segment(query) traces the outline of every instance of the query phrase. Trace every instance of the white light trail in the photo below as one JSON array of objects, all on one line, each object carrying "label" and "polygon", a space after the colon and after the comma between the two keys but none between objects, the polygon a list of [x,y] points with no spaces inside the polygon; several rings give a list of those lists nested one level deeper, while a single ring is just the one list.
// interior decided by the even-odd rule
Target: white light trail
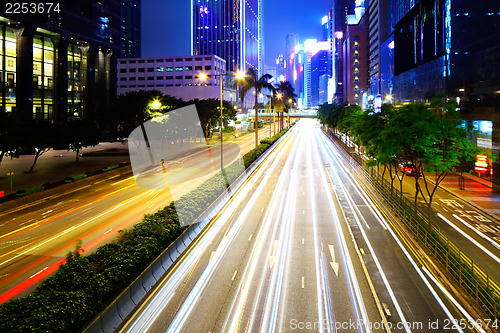
[{"label": "white light trail", "polygon": [[474,239],[466,233],[456,226],[442,215],[442,214],[438,213],[437,215],[444,221],[463,236],[466,238],[489,256],[494,260],[500,263],[500,259]]}]

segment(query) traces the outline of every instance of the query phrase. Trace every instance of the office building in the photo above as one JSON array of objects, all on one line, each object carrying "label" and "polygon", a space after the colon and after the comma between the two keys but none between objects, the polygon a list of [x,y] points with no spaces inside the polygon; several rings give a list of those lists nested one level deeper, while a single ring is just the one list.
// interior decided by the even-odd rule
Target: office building
[{"label": "office building", "polygon": [[[497,30],[500,25],[500,2],[484,0],[471,1],[467,0],[422,0],[416,3],[399,0],[390,0],[388,5],[391,25],[394,29],[394,73],[395,97],[397,102],[414,101],[428,101],[440,93],[445,93],[448,97],[457,101],[462,116],[473,130],[471,140],[480,148],[497,156],[500,150],[500,92],[500,72],[498,64],[500,57],[500,35]],[[500,165],[497,161],[493,166],[493,187],[500,190]]]},{"label": "office building", "polygon": [[[118,94],[124,94],[131,91],[146,90],[157,90],[165,94],[185,100],[199,99],[220,98],[220,74],[226,73],[226,62],[221,58],[214,55],[206,56],[185,56],[150,58],[124,58],[118,59],[117,69],[118,81]],[[235,90],[230,86],[223,85],[223,99],[235,103],[237,98]],[[201,74],[206,75],[206,78],[200,77]]]},{"label": "office building", "polygon": [[195,56],[215,54],[226,61],[227,72],[232,72],[254,68],[261,76],[263,59],[262,48],[263,41],[262,30],[262,0],[192,0],[192,27],[192,49],[191,54]]},{"label": "office building", "polygon": [[344,101],[352,104],[361,105],[363,102],[363,98],[367,98],[369,88],[368,73],[369,68],[368,63],[367,45],[368,35],[368,11],[361,18],[357,24],[347,25],[347,33],[343,45],[344,71],[344,80],[343,89]]},{"label": "office building", "polygon": [[15,112],[23,119],[46,119],[57,122],[69,119],[102,119],[110,109],[110,104],[116,95],[115,72],[115,59],[120,49],[120,4],[119,0],[97,1],[58,1],[49,14],[1,14],[0,23],[0,111]]},{"label": "office building", "polygon": [[285,71],[284,78],[285,81],[292,82],[294,77],[294,61],[296,54],[295,49],[297,44],[299,43],[298,34],[290,33],[286,35],[285,52],[284,61],[285,59],[284,67]]},{"label": "office building", "polygon": [[141,0],[121,0],[120,31],[120,58],[137,58],[141,56]]},{"label": "office building", "polygon": [[328,81],[330,77],[330,69],[329,65],[331,64],[330,49],[330,43],[326,41],[323,45],[324,50],[319,47],[316,53],[312,55],[311,60],[311,97],[310,106],[315,107],[323,104],[328,101]]},{"label": "office building", "polygon": [[334,92],[333,101],[341,105],[344,101],[343,99],[344,93],[343,85],[344,63],[342,47],[346,33],[347,27],[347,16],[354,13],[354,1],[350,0],[336,0],[332,9],[332,26],[334,38],[332,40],[333,74],[334,72],[333,83],[333,88]]},{"label": "office building", "polygon": [[382,79],[381,64],[382,52],[388,52],[388,49],[381,50],[381,46],[387,39],[387,0],[369,0],[368,4],[369,20],[369,36],[368,40],[369,46],[368,52],[369,56],[370,84],[371,88],[371,96],[372,94],[376,105],[380,104],[382,97]]},{"label": "office building", "polygon": [[[277,81],[282,82],[286,81],[285,80],[285,62],[284,57],[281,53],[276,60],[276,77]],[[290,81],[291,83],[293,82],[291,81]]]}]

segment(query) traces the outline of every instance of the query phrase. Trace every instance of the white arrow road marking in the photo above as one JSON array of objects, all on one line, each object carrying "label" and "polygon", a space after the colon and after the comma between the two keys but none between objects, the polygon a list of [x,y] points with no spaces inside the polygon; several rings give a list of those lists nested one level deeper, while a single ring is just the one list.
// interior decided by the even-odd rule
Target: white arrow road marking
[{"label": "white arrow road marking", "polygon": [[279,240],[275,240],[273,246],[273,252],[272,250],[273,255],[269,256],[269,268],[271,269],[273,266],[276,259],[276,254]]},{"label": "white arrow road marking", "polygon": [[335,254],[334,250],[333,245],[328,245],[329,250],[332,258],[332,260],[330,263],[334,271],[336,276],[338,276],[339,266],[335,259]]}]

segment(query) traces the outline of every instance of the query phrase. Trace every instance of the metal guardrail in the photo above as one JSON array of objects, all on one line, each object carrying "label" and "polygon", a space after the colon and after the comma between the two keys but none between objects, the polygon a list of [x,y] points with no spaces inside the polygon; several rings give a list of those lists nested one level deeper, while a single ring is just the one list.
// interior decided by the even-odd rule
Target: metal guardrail
[{"label": "metal guardrail", "polygon": [[240,175],[236,181],[225,191],[197,218],[195,224],[191,225],[150,264],[132,284],[128,287],[99,315],[94,319],[84,331],[87,333],[109,333],[114,332],[127,317],[131,314],[134,309],[163,276],[172,266],[190,244],[209,223],[230,199],[233,194],[239,189],[246,179],[246,174],[252,173],[259,165],[277,146],[286,136],[291,131],[289,130],[258,158],[251,164],[244,174]]},{"label": "metal guardrail", "polygon": [[479,305],[484,312],[488,315],[491,320],[500,320],[500,289],[497,283],[486,274],[468,257],[463,252],[459,246],[455,244],[440,231],[440,229],[431,223],[431,228],[429,231],[429,221],[427,217],[419,211],[415,211],[414,203],[406,197],[396,188],[392,186],[390,182],[383,178],[378,179],[371,175],[365,168],[354,162],[350,155],[343,149],[340,150],[348,163],[354,168],[356,172],[375,188],[388,205],[413,233],[419,243],[426,247],[429,251],[446,269],[453,277],[456,281]]}]

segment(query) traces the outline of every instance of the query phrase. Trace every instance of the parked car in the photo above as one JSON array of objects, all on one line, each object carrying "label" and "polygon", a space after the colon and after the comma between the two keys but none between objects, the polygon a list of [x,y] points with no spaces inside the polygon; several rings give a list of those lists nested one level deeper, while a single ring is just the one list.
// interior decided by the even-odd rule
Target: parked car
[{"label": "parked car", "polygon": [[399,169],[399,171],[405,174],[406,175],[413,176],[420,175],[420,170],[413,164],[409,162],[403,162],[398,165]]}]

